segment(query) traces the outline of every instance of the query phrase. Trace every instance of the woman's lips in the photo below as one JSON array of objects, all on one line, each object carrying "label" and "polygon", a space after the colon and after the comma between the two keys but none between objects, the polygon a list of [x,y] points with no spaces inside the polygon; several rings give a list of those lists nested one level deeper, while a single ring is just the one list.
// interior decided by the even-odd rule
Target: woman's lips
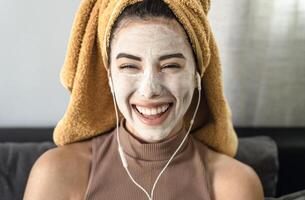
[{"label": "woman's lips", "polygon": [[150,115],[150,116],[140,113],[136,107],[137,106],[133,104],[132,107],[137,116],[141,122],[147,125],[157,125],[161,124],[165,121],[171,110],[173,103],[169,103],[169,107],[162,113],[154,115]]}]

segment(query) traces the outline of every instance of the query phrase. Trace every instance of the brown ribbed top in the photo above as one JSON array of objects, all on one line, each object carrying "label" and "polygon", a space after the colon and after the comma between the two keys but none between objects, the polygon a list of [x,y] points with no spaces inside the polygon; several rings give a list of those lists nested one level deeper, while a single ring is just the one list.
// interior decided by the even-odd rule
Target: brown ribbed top
[{"label": "brown ribbed top", "polygon": [[[187,199],[194,200],[210,200],[208,176],[207,171],[206,155],[207,147],[189,134],[184,143],[171,162],[162,174],[157,183],[154,190],[153,200],[183,200]],[[147,195],[133,183],[122,164],[118,151],[117,136],[116,129],[114,129],[108,134],[103,134],[96,137],[92,138],[92,162],[90,176],[85,198],[87,200],[100,200],[104,199],[119,200],[148,200]],[[119,127],[119,137],[128,165],[128,169],[133,178],[150,194],[154,183],[159,174],[178,147],[186,134],[186,130],[185,126],[175,135],[164,141],[157,143],[144,143],[139,140],[128,131],[125,126],[125,119],[122,119]]]}]

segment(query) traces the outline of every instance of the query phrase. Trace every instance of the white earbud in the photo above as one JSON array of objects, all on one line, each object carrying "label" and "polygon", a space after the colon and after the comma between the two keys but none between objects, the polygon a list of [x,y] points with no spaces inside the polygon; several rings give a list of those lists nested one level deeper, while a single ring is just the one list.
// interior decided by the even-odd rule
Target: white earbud
[{"label": "white earbud", "polygon": [[107,69],[108,81],[108,85],[109,83],[110,90],[112,94],[114,93],[112,80],[110,75],[110,71],[111,70]]},{"label": "white earbud", "polygon": [[201,77],[199,73],[200,72],[196,72],[196,82],[198,90],[201,90]]}]

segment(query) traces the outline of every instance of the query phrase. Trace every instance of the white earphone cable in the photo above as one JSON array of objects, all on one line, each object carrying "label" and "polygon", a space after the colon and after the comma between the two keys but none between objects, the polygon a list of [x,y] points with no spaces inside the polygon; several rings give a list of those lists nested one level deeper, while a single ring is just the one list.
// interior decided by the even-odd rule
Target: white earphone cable
[{"label": "white earphone cable", "polygon": [[123,166],[131,179],[134,183],[135,184],[146,194],[149,199],[150,200],[151,200],[150,196],[149,195],[145,189],[139,184],[134,180],[130,173],[128,169],[128,164],[123,152],[122,148],[121,147],[119,136],[118,129],[118,124],[119,124],[117,108],[115,98],[114,90],[112,84],[113,86],[113,83],[109,73],[109,70],[107,70],[109,82],[109,84],[111,91],[112,96],[114,103],[116,118],[116,130],[117,136],[118,148],[121,160],[122,160]]}]

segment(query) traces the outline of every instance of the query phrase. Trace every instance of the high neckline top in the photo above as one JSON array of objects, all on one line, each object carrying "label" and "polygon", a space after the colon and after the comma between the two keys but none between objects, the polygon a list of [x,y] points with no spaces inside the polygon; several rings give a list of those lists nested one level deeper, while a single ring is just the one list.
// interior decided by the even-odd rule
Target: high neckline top
[{"label": "high neckline top", "polygon": [[[145,160],[150,161],[167,160],[171,157],[183,140],[187,132],[184,123],[180,130],[176,134],[165,140],[161,142],[151,143],[142,142],[135,136],[126,128],[126,119],[124,118],[120,120],[119,132],[119,136],[120,142],[124,152],[129,156],[135,159]],[[184,151],[189,142],[189,135],[187,137],[177,153],[176,156],[180,153]]]},{"label": "high neckline top", "polygon": [[[92,161],[89,179],[84,199],[88,200],[111,199],[129,199],[140,200],[147,199],[146,194],[133,183],[122,163],[118,149],[117,132],[118,130],[120,142],[128,165],[128,170],[134,180],[150,193],[158,176],[180,144],[186,134],[185,126],[173,136],[161,142],[155,143],[147,143],[143,142],[128,131],[124,125],[124,120],[120,120],[119,127],[112,130],[106,134],[102,134],[92,139]],[[166,200],[170,199],[181,200],[189,199],[196,200],[211,200],[210,195],[211,191],[208,166],[207,147],[190,134],[187,137],[180,149],[164,171],[156,185],[154,192],[154,200]]]}]

